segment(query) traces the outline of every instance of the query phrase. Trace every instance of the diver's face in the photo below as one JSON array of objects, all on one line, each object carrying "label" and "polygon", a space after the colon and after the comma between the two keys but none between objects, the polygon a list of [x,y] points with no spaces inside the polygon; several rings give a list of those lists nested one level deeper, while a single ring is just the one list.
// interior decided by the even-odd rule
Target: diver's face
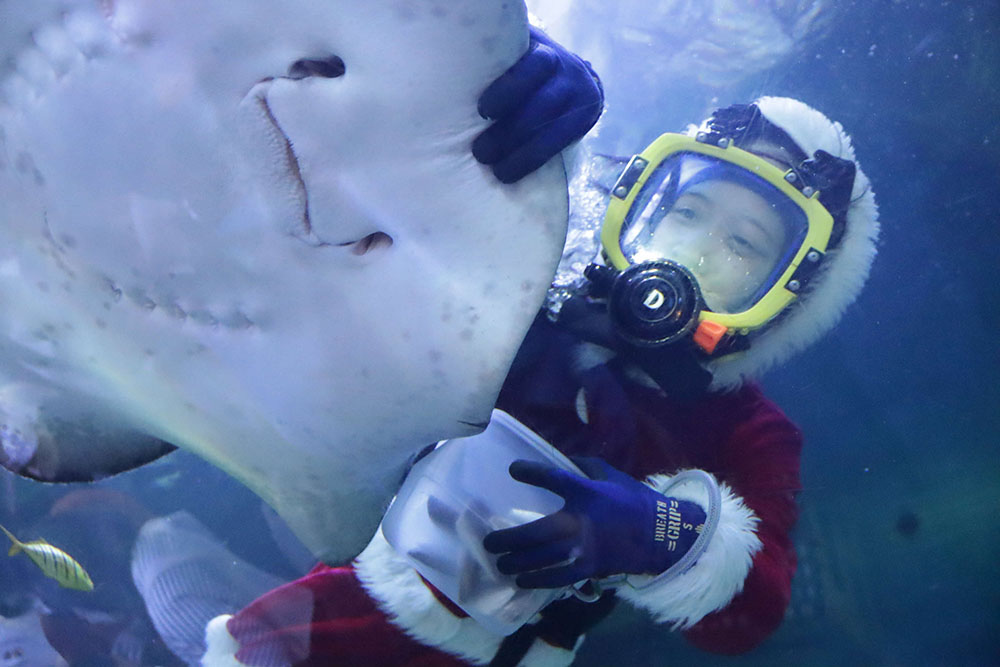
[{"label": "diver's face", "polygon": [[748,306],[747,300],[752,297],[774,267],[785,245],[785,228],[779,215],[763,197],[740,185],[725,181],[707,181],[692,186],[683,192],[657,226],[651,240],[651,250],[687,267],[697,278],[707,305],[718,312],[740,312]]}]

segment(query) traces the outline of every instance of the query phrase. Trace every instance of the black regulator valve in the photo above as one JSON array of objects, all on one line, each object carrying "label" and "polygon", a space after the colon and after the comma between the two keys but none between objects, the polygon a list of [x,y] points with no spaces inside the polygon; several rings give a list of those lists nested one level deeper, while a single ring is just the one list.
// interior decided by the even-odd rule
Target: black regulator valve
[{"label": "black regulator valve", "polygon": [[702,298],[696,280],[686,268],[670,261],[652,261],[631,266],[616,275],[610,288],[608,308],[611,319],[616,331],[626,340],[636,345],[651,347],[668,343],[690,332],[697,325],[699,312],[703,309]]}]

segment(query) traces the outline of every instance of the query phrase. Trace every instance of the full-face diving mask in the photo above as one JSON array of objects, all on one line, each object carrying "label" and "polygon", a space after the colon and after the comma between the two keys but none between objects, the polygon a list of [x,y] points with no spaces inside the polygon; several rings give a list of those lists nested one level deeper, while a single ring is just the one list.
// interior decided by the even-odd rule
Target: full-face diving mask
[{"label": "full-face diving mask", "polygon": [[782,169],[772,162],[733,145],[731,138],[708,130],[695,137],[665,133],[629,162],[614,186],[600,236],[607,265],[588,266],[587,276],[593,283],[593,295],[607,297],[610,315],[618,335],[638,346],[656,346],[690,336],[705,353],[718,355],[734,351],[734,341],[767,324],[797,297],[821,263],[831,237],[833,218],[818,198],[820,190],[809,182],[809,168]]}]

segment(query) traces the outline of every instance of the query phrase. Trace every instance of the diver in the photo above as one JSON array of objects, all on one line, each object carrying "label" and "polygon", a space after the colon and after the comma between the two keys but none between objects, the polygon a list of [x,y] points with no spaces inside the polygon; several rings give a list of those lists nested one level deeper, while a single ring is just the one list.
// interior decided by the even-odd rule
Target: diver
[{"label": "diver", "polygon": [[[268,593],[236,613],[215,618],[208,626],[204,664],[569,665],[587,632],[622,600],[642,608],[704,650],[732,655],[751,650],[778,628],[789,602],[796,557],[790,533],[796,518],[802,433],[752,382],[761,372],[784,361],[828,332],[861,290],[874,257],[878,226],[875,197],[841,125],[793,98],[768,97],[718,110],[700,125],[662,136],[628,161],[594,157],[574,182],[571,230],[601,229],[599,236],[572,232],[550,299],[525,338],[496,404],[571,458],[587,476],[572,475],[542,464],[516,463],[502,473],[563,496],[564,508],[530,523],[486,535],[485,550],[498,555],[496,567],[524,588],[561,588],[586,580],[592,601],[570,597],[553,602],[507,638],[487,631],[426,580],[377,533],[367,548],[347,567],[318,566],[305,577]],[[534,29],[529,53],[484,94],[480,109],[499,121],[472,147],[477,159],[494,167],[502,181],[515,181],[589,128],[590,115],[565,114],[559,98],[590,108],[602,98],[600,84],[587,65]],[[721,500],[713,509],[705,494],[674,484],[682,471],[702,471],[714,481]]]}]

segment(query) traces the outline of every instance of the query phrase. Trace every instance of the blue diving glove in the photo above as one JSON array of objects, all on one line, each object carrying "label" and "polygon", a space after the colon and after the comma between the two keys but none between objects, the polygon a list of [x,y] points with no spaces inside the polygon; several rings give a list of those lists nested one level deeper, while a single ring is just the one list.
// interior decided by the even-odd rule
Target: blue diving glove
[{"label": "blue diving glove", "polygon": [[503,183],[513,183],[535,170],[572,143],[584,136],[597,121],[603,109],[604,97],[602,85],[588,63],[562,47],[536,28],[530,26],[530,44],[527,52],[480,95],[478,107],[480,116],[496,121],[475,139],[472,146],[473,155],[479,162],[491,166],[496,177]]},{"label": "blue diving glove", "polygon": [[492,532],[484,538],[484,548],[491,553],[502,554],[497,561],[497,569],[504,574],[516,574],[516,584],[523,588],[562,588],[582,580],[620,574],[659,574],[678,561],[694,543],[706,519],[706,514],[697,504],[664,496],[598,458],[575,458],[575,462],[591,480],[543,463],[518,460],[510,465],[509,472],[515,480],[549,490],[565,499],[565,506],[561,510],[524,525]]}]

